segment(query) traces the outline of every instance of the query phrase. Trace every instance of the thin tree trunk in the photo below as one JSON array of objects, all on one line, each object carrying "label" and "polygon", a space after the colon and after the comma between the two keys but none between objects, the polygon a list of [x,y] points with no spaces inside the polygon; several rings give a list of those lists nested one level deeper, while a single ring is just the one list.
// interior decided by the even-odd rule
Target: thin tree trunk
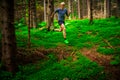
[{"label": "thin tree trunk", "polygon": [[[46,20],[48,26],[48,21],[49,13],[49,0],[46,0]],[[47,26],[46,26],[47,29],[49,27]]]},{"label": "thin tree trunk", "polygon": [[26,25],[26,1],[24,0],[22,0],[22,7],[23,11],[22,9],[22,15],[24,19]]},{"label": "thin tree trunk", "polygon": [[85,0],[82,0],[82,13],[83,19],[86,15],[85,14],[86,12],[85,7],[86,9],[85,4]]},{"label": "thin tree trunk", "polygon": [[120,0],[115,1],[117,2],[117,17],[120,17]]},{"label": "thin tree trunk", "polygon": [[10,72],[15,72],[17,70],[17,66],[15,60],[16,62],[16,55],[17,51],[16,46],[16,39],[15,35],[14,20],[14,0],[2,0],[3,13],[2,16],[3,16],[2,21],[3,19],[2,24],[2,65],[4,69]]},{"label": "thin tree trunk", "polygon": [[78,0],[78,18],[81,19],[82,19],[82,9],[81,0]]},{"label": "thin tree trunk", "polygon": [[111,4],[111,0],[104,0],[104,18],[109,18],[111,14],[110,15],[111,7],[110,9]]},{"label": "thin tree trunk", "polygon": [[49,0],[48,3],[49,10],[48,19],[48,31],[50,31],[50,27],[53,26],[53,18],[51,18],[51,16],[54,11],[54,0]]},{"label": "thin tree trunk", "polygon": [[77,0],[75,0],[74,5],[74,18],[77,19],[78,17],[78,4]]},{"label": "thin tree trunk", "polygon": [[74,15],[75,11],[74,13],[74,7],[73,0],[71,0],[71,8],[72,16],[71,14],[72,19],[74,19]]},{"label": "thin tree trunk", "polygon": [[30,38],[30,34],[31,22],[31,1],[29,0],[28,3],[28,15],[29,13],[28,22],[28,48],[30,48],[31,44]]},{"label": "thin tree trunk", "polygon": [[31,2],[29,2],[29,6],[30,14],[29,12],[30,16],[30,28],[34,27],[33,26],[33,13],[32,8],[33,8],[32,4],[32,0],[28,0]]},{"label": "thin tree trunk", "polygon": [[47,8],[46,5],[46,0],[44,0],[44,21],[47,22],[46,16],[47,10],[46,12]]},{"label": "thin tree trunk", "polygon": [[17,9],[18,13],[17,16],[19,21],[23,16],[23,5],[19,2],[22,2],[22,0],[18,0],[14,2],[18,2],[16,3],[17,5]]},{"label": "thin tree trunk", "polygon": [[[68,0],[68,10],[71,11],[72,9],[72,4],[71,0]],[[69,16],[69,20],[71,20],[71,16]],[[72,11],[71,13],[73,13]]]},{"label": "thin tree trunk", "polygon": [[92,0],[87,0],[88,8],[88,17],[90,20],[90,24],[91,24],[93,20],[93,16],[92,5]]},{"label": "thin tree trunk", "polygon": [[[103,3],[101,2],[101,7],[100,5],[101,10],[100,8],[101,12],[101,18],[103,18],[104,9],[103,8]],[[101,0],[100,0],[100,1],[101,1]]]},{"label": "thin tree trunk", "polygon": [[33,0],[32,1],[33,5],[32,3],[33,9],[32,11],[33,15],[33,28],[36,28],[37,27],[37,23],[36,10],[36,2],[37,1]]}]

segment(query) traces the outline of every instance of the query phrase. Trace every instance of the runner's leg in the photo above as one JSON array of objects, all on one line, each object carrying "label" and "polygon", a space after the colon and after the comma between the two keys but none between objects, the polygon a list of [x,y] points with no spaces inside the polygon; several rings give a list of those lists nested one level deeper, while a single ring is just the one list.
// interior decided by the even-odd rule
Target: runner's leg
[{"label": "runner's leg", "polygon": [[64,24],[61,24],[61,31],[63,31],[63,36],[65,40],[66,38],[66,29]]},{"label": "runner's leg", "polygon": [[54,29],[54,31],[60,32],[62,30],[60,29]]},{"label": "runner's leg", "polygon": [[54,29],[54,31],[61,32],[63,30],[61,26],[62,25],[62,21],[58,21],[59,26],[60,24],[60,29]]}]

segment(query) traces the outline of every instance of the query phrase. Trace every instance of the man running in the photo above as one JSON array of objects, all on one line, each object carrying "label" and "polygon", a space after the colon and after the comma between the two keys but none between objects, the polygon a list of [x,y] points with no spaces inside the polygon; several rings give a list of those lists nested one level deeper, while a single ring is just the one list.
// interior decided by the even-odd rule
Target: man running
[{"label": "man running", "polygon": [[55,29],[55,31],[57,31],[61,32],[62,30],[63,33],[64,41],[67,45],[69,42],[66,38],[66,34],[65,21],[65,16],[66,14],[69,18],[69,16],[71,12],[70,11],[68,12],[66,8],[63,7],[65,7],[65,3],[63,2],[60,3],[60,8],[56,9],[54,13],[53,13],[51,17],[53,17],[55,13],[58,13],[58,24],[60,25],[60,29]]}]

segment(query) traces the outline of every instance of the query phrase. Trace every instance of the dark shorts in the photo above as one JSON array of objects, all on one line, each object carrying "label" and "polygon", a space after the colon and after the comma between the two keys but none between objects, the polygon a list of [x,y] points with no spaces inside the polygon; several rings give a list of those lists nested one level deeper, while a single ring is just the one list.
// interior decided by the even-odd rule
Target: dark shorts
[{"label": "dark shorts", "polygon": [[64,24],[66,23],[63,21],[58,21],[58,23],[59,25]]}]

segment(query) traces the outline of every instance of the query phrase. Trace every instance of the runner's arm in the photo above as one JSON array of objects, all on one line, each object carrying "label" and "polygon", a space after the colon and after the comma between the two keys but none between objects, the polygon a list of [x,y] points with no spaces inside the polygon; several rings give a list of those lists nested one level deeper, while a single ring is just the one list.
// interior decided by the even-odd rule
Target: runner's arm
[{"label": "runner's arm", "polygon": [[71,10],[68,11],[67,9],[66,14],[68,17],[69,17],[71,13]]}]

